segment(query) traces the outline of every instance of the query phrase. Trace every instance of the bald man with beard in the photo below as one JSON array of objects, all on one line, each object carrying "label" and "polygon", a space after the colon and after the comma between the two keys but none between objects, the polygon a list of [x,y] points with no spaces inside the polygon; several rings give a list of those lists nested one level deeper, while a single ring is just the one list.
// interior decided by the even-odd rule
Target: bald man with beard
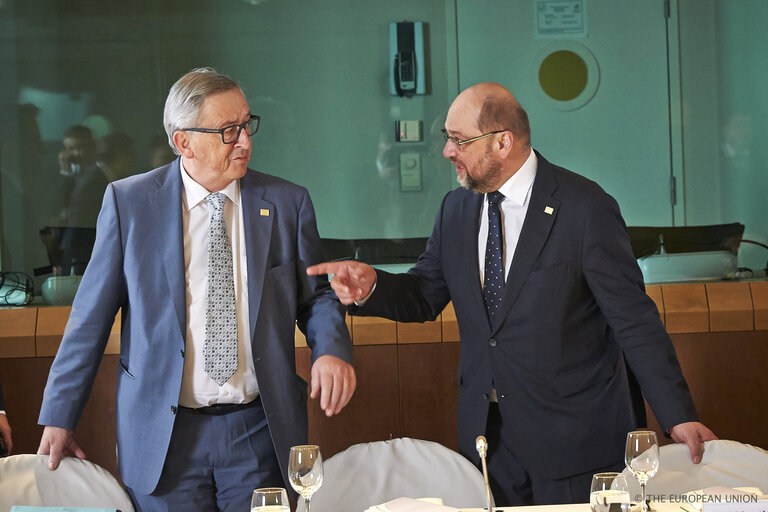
[{"label": "bald man with beard", "polygon": [[355,261],[327,263],[308,268],[308,274],[334,274],[331,286],[354,315],[383,317],[403,322],[421,322],[435,319],[450,300],[454,305],[460,330],[461,353],[458,371],[458,435],[460,452],[479,464],[474,441],[482,433],[489,441],[488,463],[491,486],[497,506],[587,502],[592,473],[622,469],[626,434],[642,422],[630,390],[630,367],[662,427],[677,441],[688,444],[693,462],[700,463],[704,441],[717,438],[699,419],[672,345],[652,300],[648,297],[617,202],[593,181],[551,163],[531,148],[528,116],[512,94],[500,84],[483,83],[463,91],[452,104],[446,117],[444,155],[455,167],[460,188],[446,194],[425,251],[407,274],[391,274]]}]

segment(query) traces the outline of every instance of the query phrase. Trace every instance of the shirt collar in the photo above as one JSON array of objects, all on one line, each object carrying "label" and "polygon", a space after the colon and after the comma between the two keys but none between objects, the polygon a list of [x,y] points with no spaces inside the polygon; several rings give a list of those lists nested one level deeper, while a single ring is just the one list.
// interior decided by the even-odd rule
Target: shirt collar
[{"label": "shirt collar", "polygon": [[527,204],[532,186],[535,177],[537,165],[537,158],[535,152],[531,149],[529,156],[524,163],[499,189],[506,199],[509,199],[518,205],[522,206]]},{"label": "shirt collar", "polygon": [[[206,199],[211,192],[201,185],[188,175],[183,164],[183,159],[179,159],[180,170],[184,191],[184,205],[187,211],[192,209]],[[234,180],[227,185],[221,192],[231,201],[238,206],[240,206],[240,195],[239,180]]]}]

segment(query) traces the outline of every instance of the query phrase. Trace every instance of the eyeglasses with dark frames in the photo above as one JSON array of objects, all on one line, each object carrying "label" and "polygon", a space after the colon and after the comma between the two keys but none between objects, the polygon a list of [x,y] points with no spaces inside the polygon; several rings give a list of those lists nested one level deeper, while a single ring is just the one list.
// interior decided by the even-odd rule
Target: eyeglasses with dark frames
[{"label": "eyeglasses with dark frames", "polygon": [[507,130],[499,130],[493,131],[474,137],[462,140],[459,139],[448,134],[447,129],[442,129],[441,131],[443,135],[446,142],[451,141],[460,149],[465,145],[473,142],[490,136],[495,134],[503,132]]},{"label": "eyeglasses with dark frames", "polygon": [[249,120],[242,123],[228,126],[219,129],[207,128],[184,128],[180,131],[187,131],[205,133],[218,133],[221,135],[223,144],[232,144],[238,140],[242,131],[245,130],[246,134],[251,138],[258,130],[260,120],[260,116],[256,115],[250,115]]}]

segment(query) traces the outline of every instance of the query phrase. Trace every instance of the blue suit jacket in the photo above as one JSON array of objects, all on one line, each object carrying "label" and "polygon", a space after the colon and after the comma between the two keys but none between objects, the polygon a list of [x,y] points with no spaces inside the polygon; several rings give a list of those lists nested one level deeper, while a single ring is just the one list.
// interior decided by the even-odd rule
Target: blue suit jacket
[{"label": "blue suit jacket", "polygon": [[[167,166],[108,185],[97,225],[97,236],[92,256],[76,297],[62,342],[50,372],[38,423],[74,429],[87,399],[116,314],[122,307],[121,350],[117,389],[117,435],[120,473],[125,483],[139,493],[151,493],[157,485],[169,445],[181,386],[187,320],[181,196],[183,187],[178,159]],[[307,384],[295,371],[294,333],[296,322],[307,337],[313,359],[329,353],[351,363],[351,343],[341,307],[325,279],[309,278],[305,267],[323,260],[314,211],[307,190],[279,178],[249,170],[240,181],[246,246],[250,327],[254,364],[275,450],[284,476],[287,472],[289,446],[307,443]]]},{"label": "blue suit jacket", "polygon": [[486,310],[478,270],[477,240],[483,196],[463,189],[451,191],[444,199],[425,252],[407,274],[396,275],[378,272],[377,288],[366,304],[355,314],[383,316],[401,321],[433,320],[452,299],[460,328],[461,352],[458,373],[458,430],[460,450],[476,462],[475,437],[485,432],[490,390],[495,387],[503,420],[502,435],[529,472],[539,478],[557,479],[622,461],[626,434],[636,426],[625,364],[627,360],[663,428],[696,419],[696,413],[672,345],[651,299],[645,294],[643,283],[617,203],[594,182],[550,163],[538,154],[538,166],[528,209],[506,283],[502,313],[491,326]]}]

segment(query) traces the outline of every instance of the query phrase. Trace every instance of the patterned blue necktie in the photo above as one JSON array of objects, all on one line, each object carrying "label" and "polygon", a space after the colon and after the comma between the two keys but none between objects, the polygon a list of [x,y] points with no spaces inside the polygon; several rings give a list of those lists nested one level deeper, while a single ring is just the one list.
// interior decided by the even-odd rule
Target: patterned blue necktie
[{"label": "patterned blue necktie", "polygon": [[488,235],[486,249],[484,272],[484,292],[486,307],[491,324],[493,324],[495,316],[500,310],[503,298],[504,281],[503,246],[501,217],[499,205],[504,198],[502,193],[496,191],[487,194],[488,202]]},{"label": "patterned blue necktie", "polygon": [[206,197],[211,211],[208,250],[208,281],[207,286],[205,342],[203,351],[205,371],[217,385],[222,386],[235,372],[238,366],[237,323],[233,275],[232,250],[224,219],[223,210],[227,198],[223,193],[217,192]]}]

